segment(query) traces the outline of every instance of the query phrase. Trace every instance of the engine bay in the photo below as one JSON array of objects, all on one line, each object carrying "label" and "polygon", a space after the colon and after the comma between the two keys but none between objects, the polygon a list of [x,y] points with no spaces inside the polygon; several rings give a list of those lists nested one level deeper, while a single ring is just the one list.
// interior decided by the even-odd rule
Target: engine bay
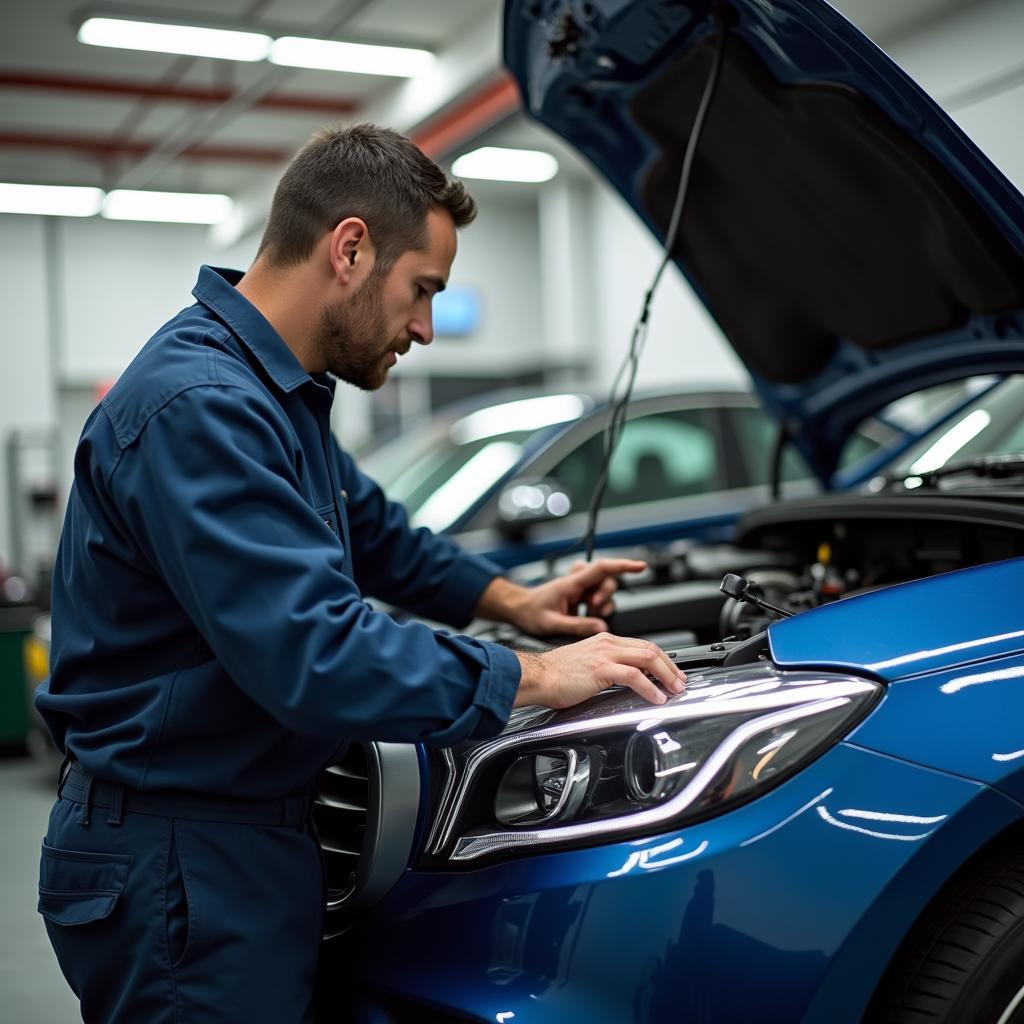
[{"label": "engine bay", "polygon": [[[744,517],[732,543],[710,545],[684,540],[656,547],[635,547],[598,552],[598,556],[641,558],[648,563],[647,571],[622,579],[608,628],[616,634],[643,637],[660,644],[681,667],[742,663],[767,655],[766,628],[783,614],[794,614],[892,585],[959,569],[1024,555],[1024,514],[1018,493],[986,491],[985,496],[892,494],[827,495],[774,504]],[[518,649],[543,652],[572,639],[528,637],[509,626],[489,627],[479,635]],[[568,572],[573,557],[524,566],[516,573],[521,582],[530,582]],[[723,592],[723,579],[732,573],[747,585],[742,599]]]}]

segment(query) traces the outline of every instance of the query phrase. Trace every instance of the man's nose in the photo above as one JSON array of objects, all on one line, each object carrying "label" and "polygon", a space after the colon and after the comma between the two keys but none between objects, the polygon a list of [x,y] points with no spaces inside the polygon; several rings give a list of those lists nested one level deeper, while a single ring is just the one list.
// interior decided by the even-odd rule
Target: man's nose
[{"label": "man's nose", "polygon": [[413,341],[423,345],[428,345],[433,341],[434,335],[432,317],[418,317],[409,324],[409,331]]}]

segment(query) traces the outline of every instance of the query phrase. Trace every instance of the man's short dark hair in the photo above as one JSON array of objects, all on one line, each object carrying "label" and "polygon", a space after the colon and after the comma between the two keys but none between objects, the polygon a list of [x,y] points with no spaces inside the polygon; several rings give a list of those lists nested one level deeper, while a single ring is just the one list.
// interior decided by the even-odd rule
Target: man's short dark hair
[{"label": "man's short dark hair", "polygon": [[308,258],[321,237],[349,216],[365,220],[377,253],[378,270],[389,271],[402,252],[425,247],[426,213],[435,207],[447,210],[458,228],[470,223],[476,215],[476,204],[462,183],[451,179],[409,139],[392,130],[370,124],[360,124],[348,128],[323,128],[299,151],[279,181],[258,253],[275,266],[294,265]]}]

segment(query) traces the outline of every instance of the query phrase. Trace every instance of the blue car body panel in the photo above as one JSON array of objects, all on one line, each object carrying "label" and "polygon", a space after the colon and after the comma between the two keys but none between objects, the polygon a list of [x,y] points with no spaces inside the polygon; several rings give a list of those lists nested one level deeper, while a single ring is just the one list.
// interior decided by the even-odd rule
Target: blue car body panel
[{"label": "blue car body panel", "polygon": [[771,626],[769,635],[772,657],[779,665],[790,668],[825,665],[864,672],[893,683],[921,674],[959,668],[1014,654],[1024,655],[1024,559],[1012,559],[960,570],[893,586],[816,608]]},{"label": "blue car body panel", "polygon": [[[549,1024],[581,1019],[603,1024],[673,1020],[842,1022],[858,1020],[899,941],[935,891],[970,852],[1020,818],[1020,807],[983,785],[841,743],[793,779],[735,811],[670,834],[452,873],[410,871],[373,913],[339,940],[336,962],[358,991],[362,1022],[384,1020],[388,995],[481,1021],[510,1020]],[[910,816],[912,821],[872,819],[871,815]]]},{"label": "blue car body panel", "polygon": [[[526,111],[585,155],[662,241],[662,235],[641,198],[644,183],[659,154],[658,147],[639,126],[634,101],[655,74],[674,56],[696,46],[717,32],[710,0],[668,5],[658,0],[547,3],[540,18],[528,0],[509,0],[505,11],[504,58],[521,87]],[[908,140],[913,140],[952,176],[1017,257],[1024,255],[1024,198],[937,104],[888,57],[828,4],[817,0],[729,0],[730,37],[742,41],[779,84],[790,86],[821,84],[854,90],[877,107]],[[840,336],[827,366],[795,382],[779,383],[752,372],[753,381],[767,408],[784,423],[826,487],[830,485],[843,443],[863,418],[912,390],[974,374],[1012,372],[1024,368],[1024,308],[969,313],[950,329],[920,333],[868,350]],[[571,55],[552,56],[552,41],[568,22],[574,26]],[[674,260],[706,305],[707,298],[681,258]],[[1008,272],[1024,281],[1024,263],[1018,258]],[[594,100],[599,100],[601,116],[594,115]]]}]

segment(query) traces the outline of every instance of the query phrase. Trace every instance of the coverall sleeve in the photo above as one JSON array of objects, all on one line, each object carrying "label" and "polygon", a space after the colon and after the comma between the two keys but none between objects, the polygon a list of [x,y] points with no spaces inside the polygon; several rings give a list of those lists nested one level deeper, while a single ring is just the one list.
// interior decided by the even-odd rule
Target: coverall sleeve
[{"label": "coverall sleeve", "polygon": [[368,606],[344,566],[342,545],[302,496],[289,435],[266,398],[241,386],[200,385],[177,395],[152,416],[135,442],[124,450],[111,475],[110,489],[130,531],[159,575],[165,580],[235,684],[288,728],[301,734],[444,745],[499,732],[509,714],[521,674],[514,653],[497,645],[434,631],[419,622],[401,624]]},{"label": "coverall sleeve", "polygon": [[359,469],[352,457],[333,442],[335,455],[348,498],[347,505],[355,574],[368,594],[411,612],[461,627],[470,621],[480,597],[490,580],[502,573],[501,567],[482,557],[465,552],[449,539],[435,534],[427,528],[411,528],[405,508],[387,499],[381,488]]}]

